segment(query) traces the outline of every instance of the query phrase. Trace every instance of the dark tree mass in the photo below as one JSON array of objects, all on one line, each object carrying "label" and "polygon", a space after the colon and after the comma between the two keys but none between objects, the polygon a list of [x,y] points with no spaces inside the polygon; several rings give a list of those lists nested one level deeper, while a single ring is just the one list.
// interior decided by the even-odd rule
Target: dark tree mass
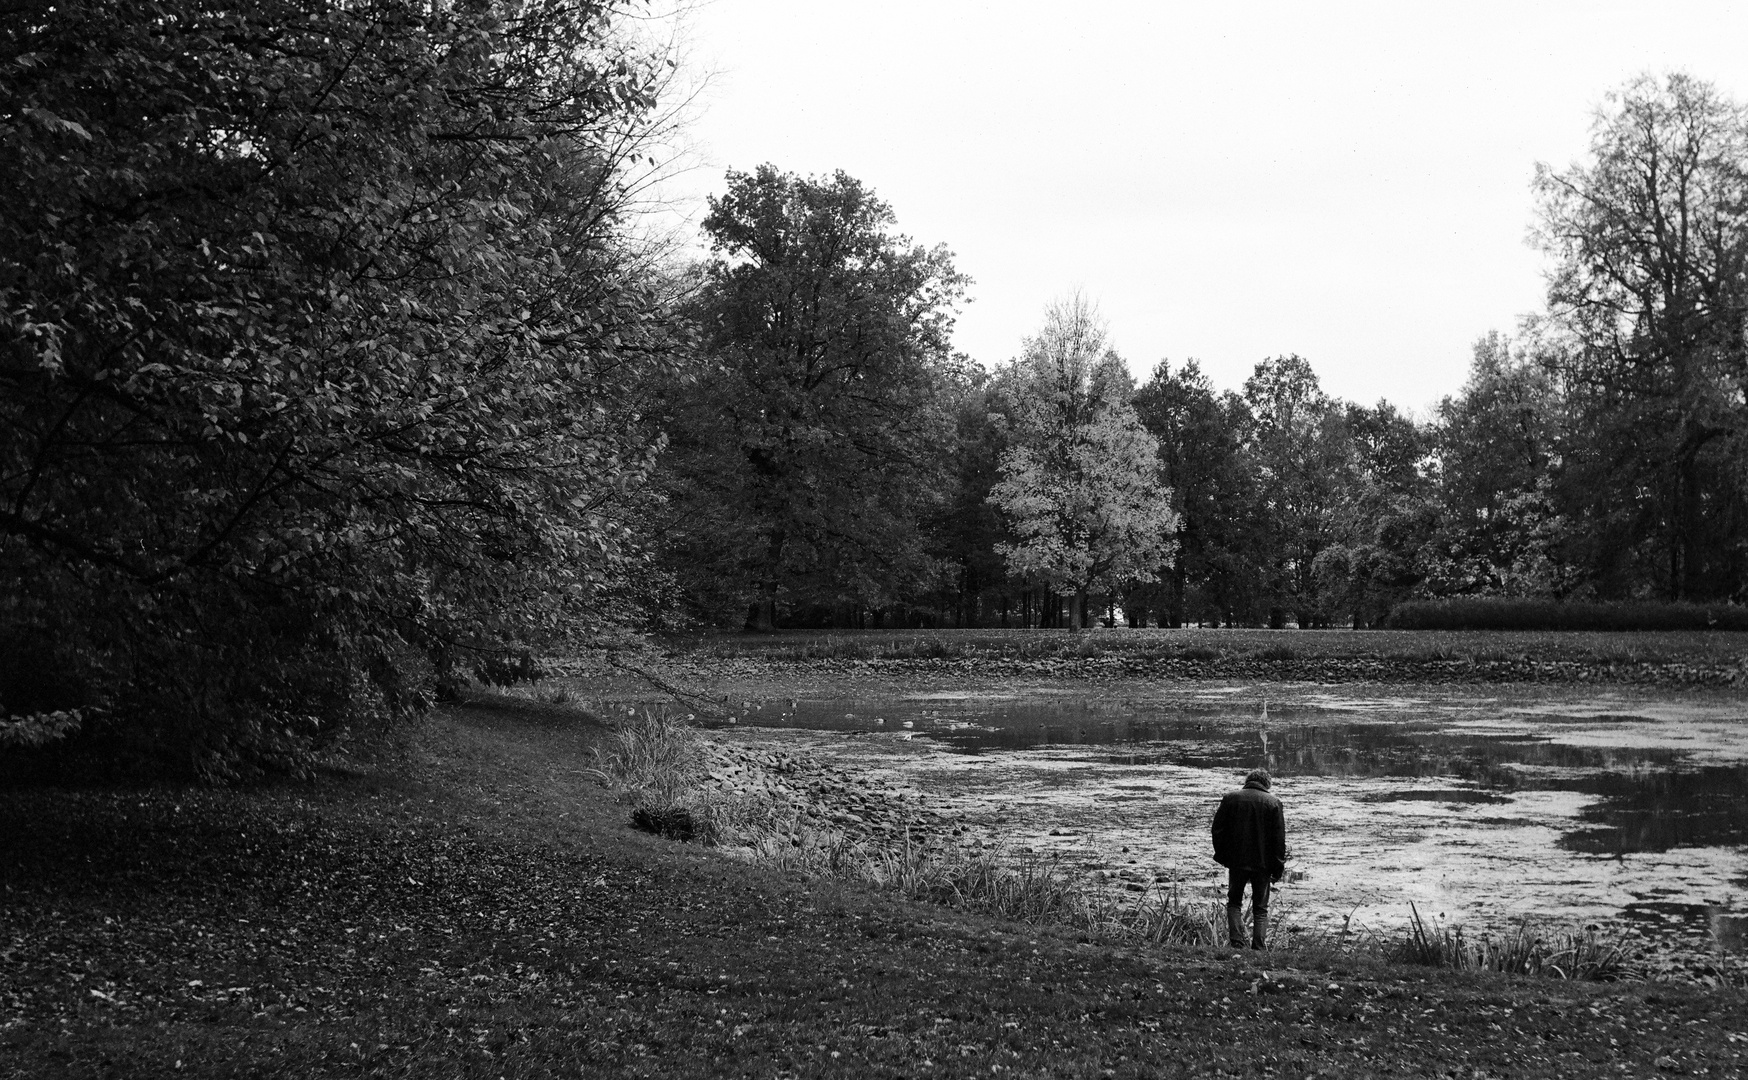
[{"label": "dark tree mass", "polygon": [[405,711],[459,670],[512,671],[522,651],[572,638],[623,581],[631,515],[657,445],[638,422],[634,375],[663,356],[668,323],[634,275],[617,234],[625,137],[649,111],[664,67],[617,38],[610,9],[595,4],[256,3],[58,2],[10,6],[0,32],[0,705],[10,718],[0,737],[23,744],[84,726],[186,770],[219,777],[293,766],[341,725]]},{"label": "dark tree mass", "polygon": [[675,439],[664,472],[669,500],[665,543],[694,615],[716,620],[744,616],[749,629],[776,626],[781,610],[854,620],[857,608],[895,604],[924,590],[936,566],[927,556],[924,523],[936,514],[949,470],[954,401],[968,378],[949,348],[953,309],[964,287],[945,248],[920,248],[892,232],[893,212],[852,177],[807,180],[764,166],[752,174],[729,173],[727,193],[713,200],[703,227],[716,256],[701,268],[702,281],[683,314],[697,327],[697,360],[668,391],[667,417]]},{"label": "dark tree mass", "polygon": [[947,251],[902,236],[892,209],[854,177],[731,172],[702,224],[708,255],[690,267],[652,258],[635,233],[630,200],[670,63],[639,41],[616,3],[261,0],[242,3],[14,3],[0,26],[0,757],[68,753],[222,779],[302,768],[334,738],[415,711],[464,680],[532,676],[539,657],[674,627],[909,626],[1376,626],[1404,601],[1458,598],[1743,603],[1748,591],[1748,111],[1690,77],[1634,81],[1605,103],[1583,162],[1538,174],[1538,238],[1552,262],[1546,311],[1476,343],[1468,383],[1424,418],[1331,397],[1305,357],[1268,357],[1237,390],[1217,390],[1195,362],[1160,362],[1138,387],[1091,303],[1075,296],[1015,333],[1013,360],[987,369],[952,351],[953,318],[969,287]]}]

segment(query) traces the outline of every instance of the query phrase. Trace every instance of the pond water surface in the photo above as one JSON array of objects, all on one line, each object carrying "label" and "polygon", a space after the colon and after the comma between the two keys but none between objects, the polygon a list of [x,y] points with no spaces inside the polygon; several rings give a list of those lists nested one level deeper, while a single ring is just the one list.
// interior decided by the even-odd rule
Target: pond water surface
[{"label": "pond water surface", "polygon": [[1306,686],[1272,687],[1211,683],[1189,690],[1110,697],[1046,687],[996,692],[934,692],[869,699],[748,702],[745,724],[790,730],[765,735],[841,758],[927,792],[959,820],[1019,847],[1055,854],[1121,883],[1170,882],[1213,895],[1224,874],[1211,860],[1207,826],[1218,798],[1254,766],[1268,767],[1287,809],[1292,872],[1280,901],[1301,922],[1381,928],[1407,921],[1411,901],[1425,915],[1476,926],[1500,926],[1528,916],[1576,921],[1626,921],[1669,944],[1707,951],[1732,944],[1748,910],[1748,704],[1738,692],[1652,692],[1530,688],[1505,691]]}]

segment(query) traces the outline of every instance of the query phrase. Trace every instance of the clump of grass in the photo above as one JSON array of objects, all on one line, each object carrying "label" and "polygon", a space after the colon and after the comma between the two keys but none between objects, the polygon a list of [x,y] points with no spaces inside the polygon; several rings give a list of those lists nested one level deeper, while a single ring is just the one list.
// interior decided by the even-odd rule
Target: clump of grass
[{"label": "clump of grass", "polygon": [[1528,659],[1526,654],[1520,652],[1514,653],[1503,649],[1483,648],[1472,652],[1469,658],[1472,663],[1489,665],[1500,664],[1527,663]]},{"label": "clump of grass", "polygon": [[1205,662],[1219,659],[1222,655],[1218,650],[1208,646],[1200,645],[1194,645],[1181,650],[1177,655],[1179,659],[1188,661]]},{"label": "clump of grass", "polygon": [[701,783],[707,771],[703,744],[696,731],[687,721],[663,709],[631,711],[614,726],[604,745],[594,748],[594,764],[589,773],[631,807],[632,822],[640,828],[675,839],[702,838],[700,824],[710,819],[700,813]]},{"label": "clump of grass", "polygon": [[1273,644],[1256,651],[1253,655],[1255,659],[1274,662],[1292,661],[1298,659],[1299,653],[1290,646],[1283,644]]},{"label": "clump of grass", "polygon": [[1595,927],[1537,932],[1526,918],[1506,933],[1468,936],[1461,926],[1451,927],[1426,920],[1411,902],[1411,921],[1402,939],[1384,944],[1380,952],[1393,961],[1459,970],[1485,970],[1568,979],[1610,981],[1634,977],[1638,969],[1637,957],[1623,938],[1603,934]]}]

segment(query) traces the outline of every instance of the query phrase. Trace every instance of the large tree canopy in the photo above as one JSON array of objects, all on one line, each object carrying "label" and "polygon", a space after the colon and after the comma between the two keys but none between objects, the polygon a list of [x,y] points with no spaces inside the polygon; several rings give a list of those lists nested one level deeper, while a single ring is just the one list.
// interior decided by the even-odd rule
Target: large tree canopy
[{"label": "large tree canopy", "polygon": [[1699,80],[1676,74],[1664,80],[1641,77],[1611,97],[1598,116],[1587,161],[1561,171],[1543,167],[1537,176],[1543,246],[1556,260],[1549,287],[1549,315],[1569,343],[1554,355],[1577,423],[1565,448],[1572,501],[1586,503],[1589,574],[1603,592],[1630,592],[1636,583],[1652,577],[1672,599],[1726,596],[1748,588],[1748,553],[1740,539],[1748,529],[1748,192],[1748,110]]},{"label": "large tree canopy", "polygon": [[767,165],[749,174],[731,172],[704,225],[713,249],[694,308],[700,341],[700,360],[676,390],[670,539],[695,600],[707,608],[739,604],[751,627],[770,628],[780,602],[787,605],[877,605],[927,582],[931,569],[920,524],[941,496],[953,426],[950,391],[964,379],[949,345],[953,314],[965,284],[944,248],[919,247],[893,231],[893,212],[860,182],[840,172],[819,180],[784,174]]},{"label": "large tree canopy", "polygon": [[57,1],[15,6],[0,31],[0,612],[0,707],[18,716],[77,707],[211,774],[294,760],[338,716],[378,711],[416,698],[412,658],[486,665],[587,623],[619,581],[626,506],[655,449],[624,394],[635,373],[664,350],[651,303],[627,269],[618,232],[624,166],[666,66],[622,39],[609,4],[272,0],[240,4]]}]

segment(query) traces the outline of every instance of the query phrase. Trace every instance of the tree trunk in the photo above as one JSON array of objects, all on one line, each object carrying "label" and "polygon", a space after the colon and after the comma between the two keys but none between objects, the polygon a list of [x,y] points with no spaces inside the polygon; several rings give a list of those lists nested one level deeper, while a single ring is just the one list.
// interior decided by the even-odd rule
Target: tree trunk
[{"label": "tree trunk", "polygon": [[775,607],[775,583],[771,582],[762,588],[762,597],[750,604],[746,621],[743,630],[750,632],[770,632],[776,628]]},{"label": "tree trunk", "polygon": [[772,535],[769,543],[765,579],[761,585],[761,596],[751,604],[744,629],[755,632],[769,632],[776,629],[776,606],[784,536],[780,532]]}]

